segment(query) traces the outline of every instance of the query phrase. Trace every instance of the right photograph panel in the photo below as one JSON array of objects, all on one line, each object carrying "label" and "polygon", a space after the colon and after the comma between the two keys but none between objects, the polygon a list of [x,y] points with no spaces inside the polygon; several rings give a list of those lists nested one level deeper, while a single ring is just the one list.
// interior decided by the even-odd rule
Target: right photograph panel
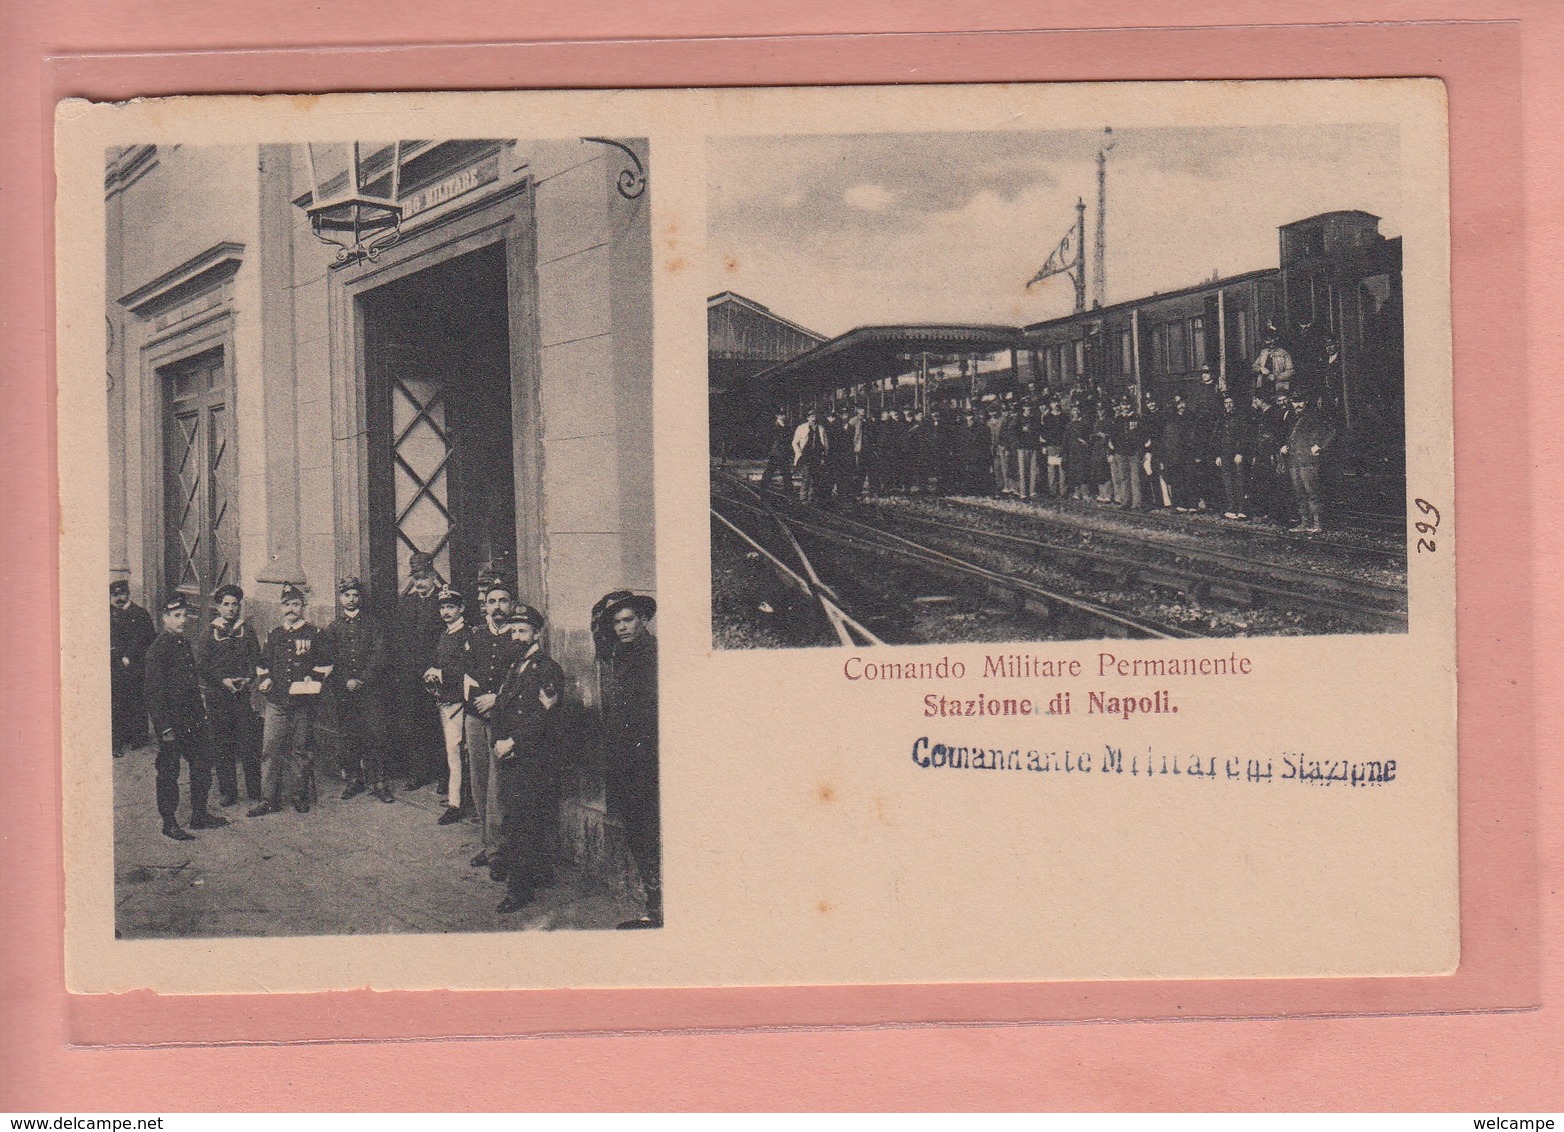
[{"label": "right photograph panel", "polygon": [[1407,633],[1407,524],[1438,517],[1407,513],[1400,127],[1392,123],[1120,128],[1058,130],[719,137],[708,142],[712,639],[716,649]]}]

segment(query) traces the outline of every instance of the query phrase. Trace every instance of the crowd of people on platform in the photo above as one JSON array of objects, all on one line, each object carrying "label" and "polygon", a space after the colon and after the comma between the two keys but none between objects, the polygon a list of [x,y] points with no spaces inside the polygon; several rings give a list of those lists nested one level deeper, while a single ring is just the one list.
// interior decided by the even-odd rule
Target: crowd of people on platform
[{"label": "crowd of people on platform", "polygon": [[[507,886],[499,913],[517,912],[553,879],[562,770],[602,753],[610,813],[620,821],[647,898],[646,914],[620,927],[658,927],[662,923],[658,765],[657,642],[648,627],[657,609],[653,598],[621,589],[605,595],[590,611],[600,679],[600,713],[562,708],[565,674],[543,647],[545,621],[539,610],[517,600],[515,584],[495,570],[479,574],[473,602],[439,577],[429,554],[412,555],[410,585],[385,621],[364,607],[365,587],[355,576],[338,582],[336,618],[322,626],[307,620],[304,589],[288,584],[281,590],[281,622],[262,638],[244,617],[244,593],[238,585],[222,585],[212,596],[211,619],[199,625],[187,595],[176,592],[161,603],[159,633],[146,610],[132,603],[125,578],[109,583],[114,756],[145,745],[149,720],[156,743],[156,799],[164,836],[181,842],[231,823],[210,805],[215,775],[219,810],[239,804],[241,784],[257,820],[285,809],[307,814],[319,797],[315,771],[324,700],[334,724],[344,802],[362,796],[392,804],[395,782],[405,774],[407,792],[433,786],[445,800],[439,826],[471,821],[479,827],[480,850],[469,862]],[[188,766],[189,829],[178,821],[181,764]]]},{"label": "crowd of people on platform", "polygon": [[1320,475],[1339,429],[1321,407],[1322,398],[1289,385],[1291,362],[1271,341],[1254,364],[1254,377],[1224,388],[1207,369],[1193,387],[1161,397],[1082,384],[1063,390],[1013,393],[985,402],[872,411],[862,404],[808,410],[796,425],[779,412],[772,427],[763,485],[779,484],[810,504],[893,494],[991,495],[1026,500],[1053,498],[1086,501],[1136,510],[1164,508],[1180,513],[1209,512],[1234,520],[1267,519],[1317,533],[1325,528]]}]

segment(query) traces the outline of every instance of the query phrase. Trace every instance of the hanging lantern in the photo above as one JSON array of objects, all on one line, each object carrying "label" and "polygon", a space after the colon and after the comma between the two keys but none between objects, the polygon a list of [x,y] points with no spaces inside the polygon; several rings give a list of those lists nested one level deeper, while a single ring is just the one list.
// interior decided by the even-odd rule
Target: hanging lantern
[{"label": "hanging lantern", "polygon": [[[400,240],[402,211],[399,201],[402,142],[398,141],[390,149],[389,170],[365,182],[361,143],[308,143],[307,148],[311,185],[311,205],[306,211],[316,238],[336,248],[337,264],[376,259],[381,251]],[[369,186],[388,181],[389,194],[370,193]]]}]

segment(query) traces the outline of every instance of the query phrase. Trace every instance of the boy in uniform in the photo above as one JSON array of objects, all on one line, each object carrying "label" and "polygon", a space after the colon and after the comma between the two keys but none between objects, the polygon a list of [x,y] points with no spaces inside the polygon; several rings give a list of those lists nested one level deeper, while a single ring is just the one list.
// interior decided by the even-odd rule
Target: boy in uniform
[{"label": "boy in uniform", "polygon": [[193,650],[203,690],[221,803],[224,807],[235,805],[238,798],[238,769],[242,766],[249,799],[259,801],[261,794],[259,753],[254,714],[250,705],[249,692],[260,656],[260,645],[252,628],[242,619],[244,592],[239,586],[230,584],[215,590],[213,597],[215,616],[196,639]]}]

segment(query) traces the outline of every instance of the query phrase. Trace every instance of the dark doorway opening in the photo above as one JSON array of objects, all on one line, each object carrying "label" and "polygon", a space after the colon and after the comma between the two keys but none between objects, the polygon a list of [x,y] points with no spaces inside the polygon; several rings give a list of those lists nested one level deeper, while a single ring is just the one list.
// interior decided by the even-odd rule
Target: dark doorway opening
[{"label": "dark doorway opening", "polygon": [[409,585],[408,557],[416,550],[432,554],[440,576],[462,586],[489,564],[513,573],[517,534],[513,453],[508,297],[504,244],[498,243],[440,263],[361,296],[368,424],[371,594],[376,604],[387,605]]}]

